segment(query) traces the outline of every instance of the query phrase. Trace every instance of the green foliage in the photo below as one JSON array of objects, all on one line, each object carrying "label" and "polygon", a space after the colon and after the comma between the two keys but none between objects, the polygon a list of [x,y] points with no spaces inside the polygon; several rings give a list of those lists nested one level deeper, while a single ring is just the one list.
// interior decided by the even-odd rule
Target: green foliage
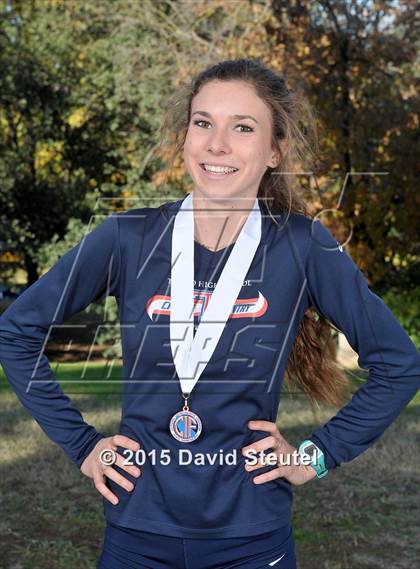
[{"label": "green foliage", "polygon": [[101,326],[96,336],[96,341],[98,345],[104,345],[107,346],[103,349],[102,354],[104,358],[113,358],[122,359],[122,352],[121,337],[119,332],[119,328],[117,325],[119,321],[118,308],[116,300],[114,297],[109,297],[99,303],[92,303],[89,308],[89,312],[100,316],[103,320],[103,324],[107,324]]},{"label": "green foliage", "polygon": [[380,296],[389,307],[416,345],[419,350],[420,348],[420,286],[411,289],[399,290],[392,289]]},{"label": "green foliage", "polygon": [[[58,233],[54,234],[51,240],[40,247],[35,257],[41,272],[47,271],[58,259],[79,242],[87,233],[91,231],[111,213],[108,202],[99,202],[87,224],[76,218],[69,218],[66,235],[62,239]],[[110,357],[122,358],[120,334],[116,335],[118,320],[118,307],[114,297],[109,297],[90,305],[85,312],[98,316],[102,324],[95,338],[97,344],[107,346],[102,353],[104,357]],[[128,203],[128,209],[132,209],[144,207],[157,207],[162,201],[162,196],[165,201],[179,199],[182,193],[173,190],[169,187],[162,188],[158,195],[155,188],[152,184],[144,182],[132,186],[132,196]]]},{"label": "green foliage", "polygon": [[340,207],[343,217],[354,222],[350,251],[371,282],[387,290],[391,287],[412,288],[402,283],[402,275],[414,275],[411,267],[418,262],[418,207],[416,139],[418,128],[414,4],[333,2],[327,5],[303,0],[294,6],[280,0],[269,3],[179,2],[145,0],[141,3],[118,0],[107,2],[68,0],[34,0],[30,2],[0,2],[0,241],[16,255],[3,275],[10,275],[10,266],[27,270],[29,285],[84,234],[94,214],[156,204],[183,196],[188,181],[180,168],[170,187],[157,186],[166,164],[155,153],[159,139],[159,128],[167,96],[196,72],[218,60],[239,57],[256,57],[285,74],[291,87],[296,82],[304,85],[322,130],[318,189],[308,175],[302,177],[302,187],[315,210],[337,206],[347,171],[367,172],[349,177]]},{"label": "green foliage", "polygon": [[[0,140],[0,241],[17,255],[18,264],[27,271],[29,285],[37,279],[42,268],[37,264],[42,260],[39,251],[46,245],[64,237],[70,220],[88,222],[95,203],[135,193],[132,189],[135,185],[149,182],[159,163],[149,164],[156,139],[160,102],[170,88],[167,78],[159,73],[150,60],[135,71],[127,66],[125,44],[145,52],[148,39],[146,31],[122,25],[114,28],[108,7],[101,3],[88,2],[83,6],[77,2],[35,2],[0,5]],[[146,80],[138,80],[142,72],[147,72]]]},{"label": "green foliage", "polygon": [[411,263],[418,262],[419,240],[418,174],[418,70],[416,12],[415,2],[351,2],[347,0],[324,2],[272,0],[274,16],[272,26],[276,33],[277,49],[270,60],[280,66],[290,79],[302,84],[316,110],[321,131],[318,176],[321,182],[314,193],[314,180],[304,175],[302,185],[314,199],[314,210],[339,207],[346,225],[353,224],[351,251],[373,284],[401,272]]}]

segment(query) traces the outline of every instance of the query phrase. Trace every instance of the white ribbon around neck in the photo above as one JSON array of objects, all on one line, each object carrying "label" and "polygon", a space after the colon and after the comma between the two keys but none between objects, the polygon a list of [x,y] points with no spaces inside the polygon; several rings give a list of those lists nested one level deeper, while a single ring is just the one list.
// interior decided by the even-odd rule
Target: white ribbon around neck
[{"label": "white ribbon around neck", "polygon": [[172,238],[171,271],[170,343],[173,359],[183,394],[190,394],[210,359],[220,338],[233,306],[238,296],[261,239],[261,212],[257,198],[236,241],[209,301],[208,305],[200,320],[198,328],[194,337],[194,224],[193,193],[191,192],[183,201],[175,217]]}]

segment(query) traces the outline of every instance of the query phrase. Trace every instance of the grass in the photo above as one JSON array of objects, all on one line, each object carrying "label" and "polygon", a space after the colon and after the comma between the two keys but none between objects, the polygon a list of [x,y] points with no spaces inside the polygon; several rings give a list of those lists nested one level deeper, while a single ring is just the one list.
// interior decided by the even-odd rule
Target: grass
[{"label": "grass", "polygon": [[[54,372],[64,391],[71,396],[74,394],[95,395],[120,394],[122,385],[121,381],[122,373],[122,365],[117,365],[111,366],[105,362],[92,362],[85,366],[85,363],[52,363],[51,367]],[[4,391],[9,392],[10,387],[0,367],[0,393]]]},{"label": "grass", "polygon": [[[333,470],[325,478],[294,488],[293,523],[299,569],[383,569],[405,569],[415,566],[420,554],[418,535],[420,513],[418,496],[419,480],[420,393],[374,445],[356,459]],[[21,406],[5,379],[0,375],[1,458],[0,477],[2,481],[0,531],[0,568],[8,569],[95,569],[100,553],[105,523],[102,512],[102,499],[89,479],[81,475],[60,449],[49,441],[36,423]],[[107,378],[108,371],[103,364],[89,364],[84,380],[73,382],[81,377],[81,364],[60,364],[56,371],[58,379],[88,422],[105,432],[116,434],[120,418],[120,382],[91,383],[85,380]],[[291,398],[285,394],[279,410],[278,425],[281,432],[294,445],[309,435],[313,428],[327,421],[337,410],[327,405],[313,413],[306,398],[301,396]],[[116,365],[109,377],[115,380],[119,378],[121,370]]]}]

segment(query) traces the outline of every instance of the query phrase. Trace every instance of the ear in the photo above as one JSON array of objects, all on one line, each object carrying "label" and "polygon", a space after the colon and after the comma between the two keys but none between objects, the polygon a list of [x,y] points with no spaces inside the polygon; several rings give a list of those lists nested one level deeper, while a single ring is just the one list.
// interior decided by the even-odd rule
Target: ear
[{"label": "ear", "polygon": [[268,161],[267,166],[273,168],[277,167],[280,164],[283,154],[284,156],[287,150],[287,146],[286,141],[282,140],[279,140],[279,143],[280,149],[273,149],[273,151],[270,160]]}]

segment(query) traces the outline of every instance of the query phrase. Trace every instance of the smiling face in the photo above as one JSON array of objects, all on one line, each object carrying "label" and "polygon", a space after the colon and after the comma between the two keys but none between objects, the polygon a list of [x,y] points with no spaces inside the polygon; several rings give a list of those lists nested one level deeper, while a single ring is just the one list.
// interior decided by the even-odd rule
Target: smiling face
[{"label": "smiling face", "polygon": [[225,81],[213,80],[203,86],[192,101],[190,121],[183,149],[183,155],[186,167],[193,181],[195,193],[208,198],[243,197],[256,197],[261,179],[267,168],[276,166],[279,155],[271,146],[272,136],[272,122],[270,109],[266,105],[257,95],[252,85],[243,81]]}]

